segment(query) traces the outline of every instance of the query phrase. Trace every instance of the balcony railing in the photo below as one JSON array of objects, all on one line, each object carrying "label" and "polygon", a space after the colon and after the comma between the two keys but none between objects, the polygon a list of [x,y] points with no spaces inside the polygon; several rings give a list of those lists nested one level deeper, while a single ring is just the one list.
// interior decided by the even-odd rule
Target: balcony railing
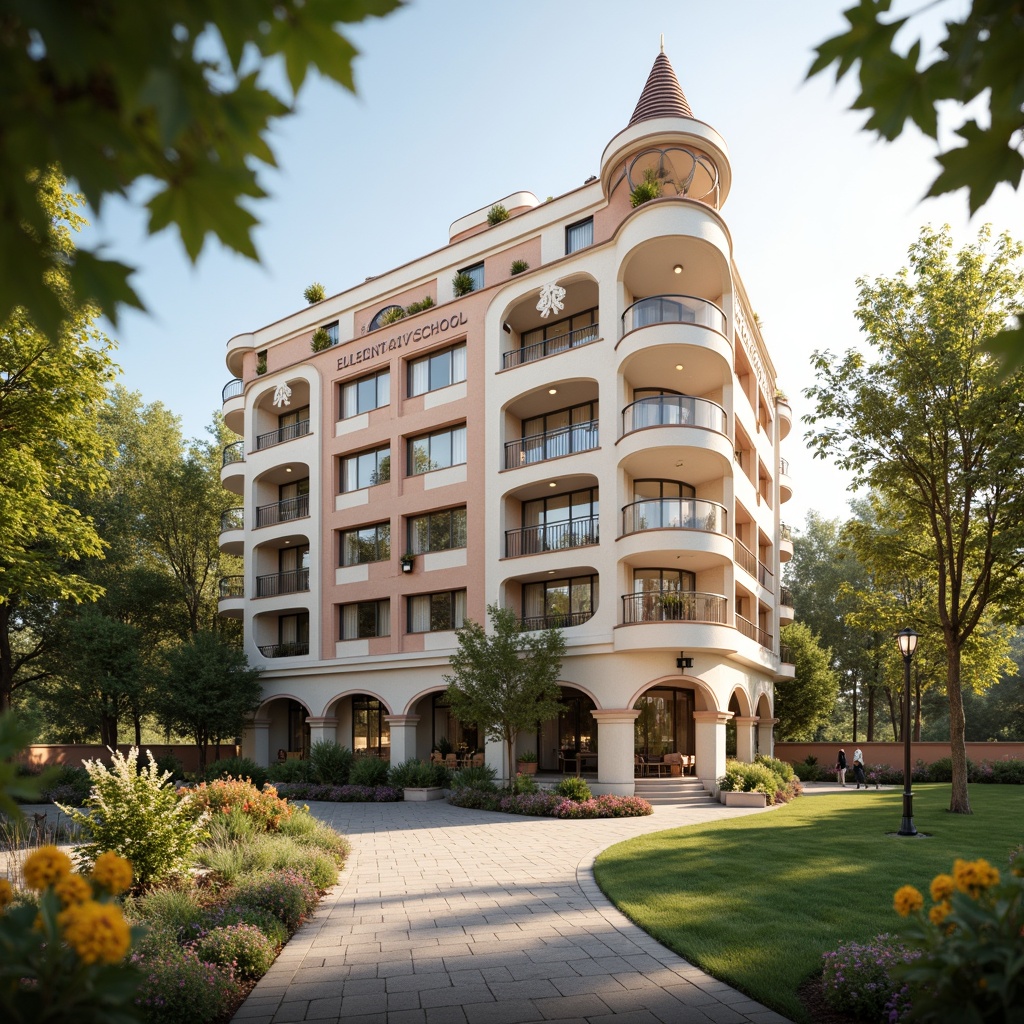
[{"label": "balcony railing", "polygon": [[642,327],[666,323],[688,323],[711,328],[721,333],[726,334],[726,318],[720,308],[706,299],[685,295],[658,295],[639,300],[628,307],[622,316],[623,334]]},{"label": "balcony railing", "polygon": [[562,550],[581,547],[599,543],[599,517],[593,517],[543,525],[539,525],[506,531],[506,557],[515,557],[555,550]]},{"label": "balcony railing", "polygon": [[244,390],[244,382],[238,378],[233,378],[225,385],[222,391],[222,402],[226,402],[230,399],[242,395]]},{"label": "balcony railing", "polygon": [[244,597],[244,577],[240,575],[222,577],[219,582],[219,597],[222,599]]},{"label": "balcony railing", "polygon": [[794,664],[792,650],[789,645],[781,644],[780,647],[780,659],[783,664]]},{"label": "balcony railing", "polygon": [[781,606],[794,607],[793,593],[790,587],[782,586],[780,589],[779,602]]},{"label": "balcony railing", "polygon": [[555,628],[566,628],[582,624],[593,617],[593,611],[577,612],[555,613],[547,615],[526,617],[521,618],[522,628],[527,631],[537,631]]},{"label": "balcony railing", "polygon": [[597,340],[599,336],[599,324],[594,324],[579,328],[549,339],[503,353],[503,368],[506,369],[585,345]]},{"label": "balcony railing", "polygon": [[711,429],[722,433],[726,433],[726,413],[719,405],[708,400],[688,396],[674,395],[660,395],[640,399],[625,407],[622,414],[622,436],[641,429],[656,426],[681,426]]},{"label": "balcony railing", "polygon": [[752,577],[756,577],[757,557],[738,539],[734,539],[735,555],[735,559],[738,565]]},{"label": "balcony railing", "polygon": [[221,515],[220,522],[220,532],[225,532],[233,530],[239,530],[244,528],[244,508],[240,507],[236,507],[225,510]]},{"label": "balcony railing", "polygon": [[225,446],[222,453],[222,467],[234,463],[244,461],[244,440],[240,440]]},{"label": "balcony railing", "polygon": [[773,635],[738,614],[735,617],[735,624],[737,629],[747,637],[757,642],[762,646],[770,650],[773,648]]},{"label": "balcony railing", "polygon": [[257,436],[256,443],[257,450],[262,450],[307,434],[310,430],[310,420],[306,419]]},{"label": "balcony railing", "polygon": [[277,502],[269,505],[258,507],[256,511],[256,521],[255,526],[258,528],[309,516],[309,494],[304,494]]},{"label": "balcony railing", "polygon": [[306,568],[279,573],[263,575],[256,578],[256,597],[260,598],[309,591],[309,570]]},{"label": "balcony railing", "polygon": [[792,534],[792,528],[788,525],[784,523],[780,523],[780,540],[792,542],[793,539]]},{"label": "balcony railing", "polygon": [[780,465],[779,463],[780,474],[785,475],[790,475],[790,470],[789,461],[784,458],[780,458]]},{"label": "balcony railing", "polygon": [[727,513],[724,507],[714,502],[692,498],[664,498],[641,500],[623,507],[623,534],[666,528],[698,530],[725,534]]},{"label": "balcony railing", "polygon": [[628,594],[622,596],[623,613],[621,622],[628,624],[648,622],[681,621],[726,624],[727,602],[724,596],[707,593],[669,590]]},{"label": "balcony railing", "polygon": [[597,448],[598,444],[598,420],[592,420],[543,432],[505,443],[505,469],[510,469]]},{"label": "balcony railing", "polygon": [[258,649],[265,658],[273,658],[309,655],[309,645],[308,641],[297,641],[267,645],[260,645]]},{"label": "balcony railing", "polygon": [[758,562],[758,573],[757,578],[762,587],[773,593],[775,587],[774,574],[764,563]]}]

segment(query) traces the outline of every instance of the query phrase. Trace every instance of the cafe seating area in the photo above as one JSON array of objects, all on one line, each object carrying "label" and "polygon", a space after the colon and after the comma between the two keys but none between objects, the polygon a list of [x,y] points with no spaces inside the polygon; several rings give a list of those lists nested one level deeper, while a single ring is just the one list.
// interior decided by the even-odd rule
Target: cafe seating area
[{"label": "cafe seating area", "polygon": [[659,756],[646,757],[638,753],[634,755],[634,776],[640,778],[660,778],[695,774],[695,755],[672,752]]}]

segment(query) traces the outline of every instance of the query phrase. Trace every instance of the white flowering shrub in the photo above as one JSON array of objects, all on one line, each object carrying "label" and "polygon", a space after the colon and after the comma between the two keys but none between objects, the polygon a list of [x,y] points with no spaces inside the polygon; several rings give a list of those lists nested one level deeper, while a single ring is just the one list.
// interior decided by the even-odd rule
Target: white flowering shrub
[{"label": "white flowering shrub", "polygon": [[139,749],[133,746],[127,755],[112,750],[112,763],[109,769],[99,760],[83,762],[92,784],[83,811],[57,804],[82,830],[83,841],[76,847],[76,854],[84,869],[88,870],[102,851],[112,851],[129,860],[134,870],[136,882],[143,887],[187,866],[194,845],[206,836],[207,813],[198,814],[190,805],[191,797],[187,791],[180,797],[170,784],[171,772],[160,772],[151,752],[147,750],[148,766],[139,767]]}]

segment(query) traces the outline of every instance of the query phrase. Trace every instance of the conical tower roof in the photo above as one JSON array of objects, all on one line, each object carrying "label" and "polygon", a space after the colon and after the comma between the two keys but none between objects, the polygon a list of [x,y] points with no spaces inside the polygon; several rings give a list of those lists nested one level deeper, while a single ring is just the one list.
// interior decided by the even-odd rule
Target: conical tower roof
[{"label": "conical tower roof", "polygon": [[662,49],[655,61],[628,126],[647,120],[665,117],[676,117],[693,118],[693,114],[679,83],[670,62]]}]

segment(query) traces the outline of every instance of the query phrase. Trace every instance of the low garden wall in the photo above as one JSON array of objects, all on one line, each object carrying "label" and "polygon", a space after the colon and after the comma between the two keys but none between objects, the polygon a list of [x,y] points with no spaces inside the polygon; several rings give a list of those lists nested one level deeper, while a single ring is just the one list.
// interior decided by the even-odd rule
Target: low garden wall
[{"label": "low garden wall", "polygon": [[[854,749],[860,748],[863,752],[865,764],[887,764],[892,767],[902,767],[904,757],[904,744],[900,742],[843,741],[839,742],[776,742],[773,756],[793,764],[803,762],[810,756],[816,757],[818,765],[834,765],[841,746],[846,752],[848,764],[852,765]],[[1024,742],[993,742],[966,742],[967,759],[975,763],[1008,759],[1024,760]],[[911,743],[911,764],[920,761],[930,764],[951,756],[950,742],[921,741]]]},{"label": "low garden wall", "polygon": [[[68,765],[80,767],[83,760],[100,760],[109,766],[111,755],[108,748],[100,744],[40,744],[29,746],[18,759],[31,766],[40,768],[50,765]],[[198,750],[195,745],[169,744],[144,744],[141,749],[141,762],[146,764],[145,751],[149,750],[158,759],[169,754],[181,762],[185,771],[196,771],[198,767]],[[212,745],[207,747],[207,764],[238,755],[239,749],[235,744],[220,744],[219,749]],[[126,755],[131,744],[118,744],[117,749]]]}]

